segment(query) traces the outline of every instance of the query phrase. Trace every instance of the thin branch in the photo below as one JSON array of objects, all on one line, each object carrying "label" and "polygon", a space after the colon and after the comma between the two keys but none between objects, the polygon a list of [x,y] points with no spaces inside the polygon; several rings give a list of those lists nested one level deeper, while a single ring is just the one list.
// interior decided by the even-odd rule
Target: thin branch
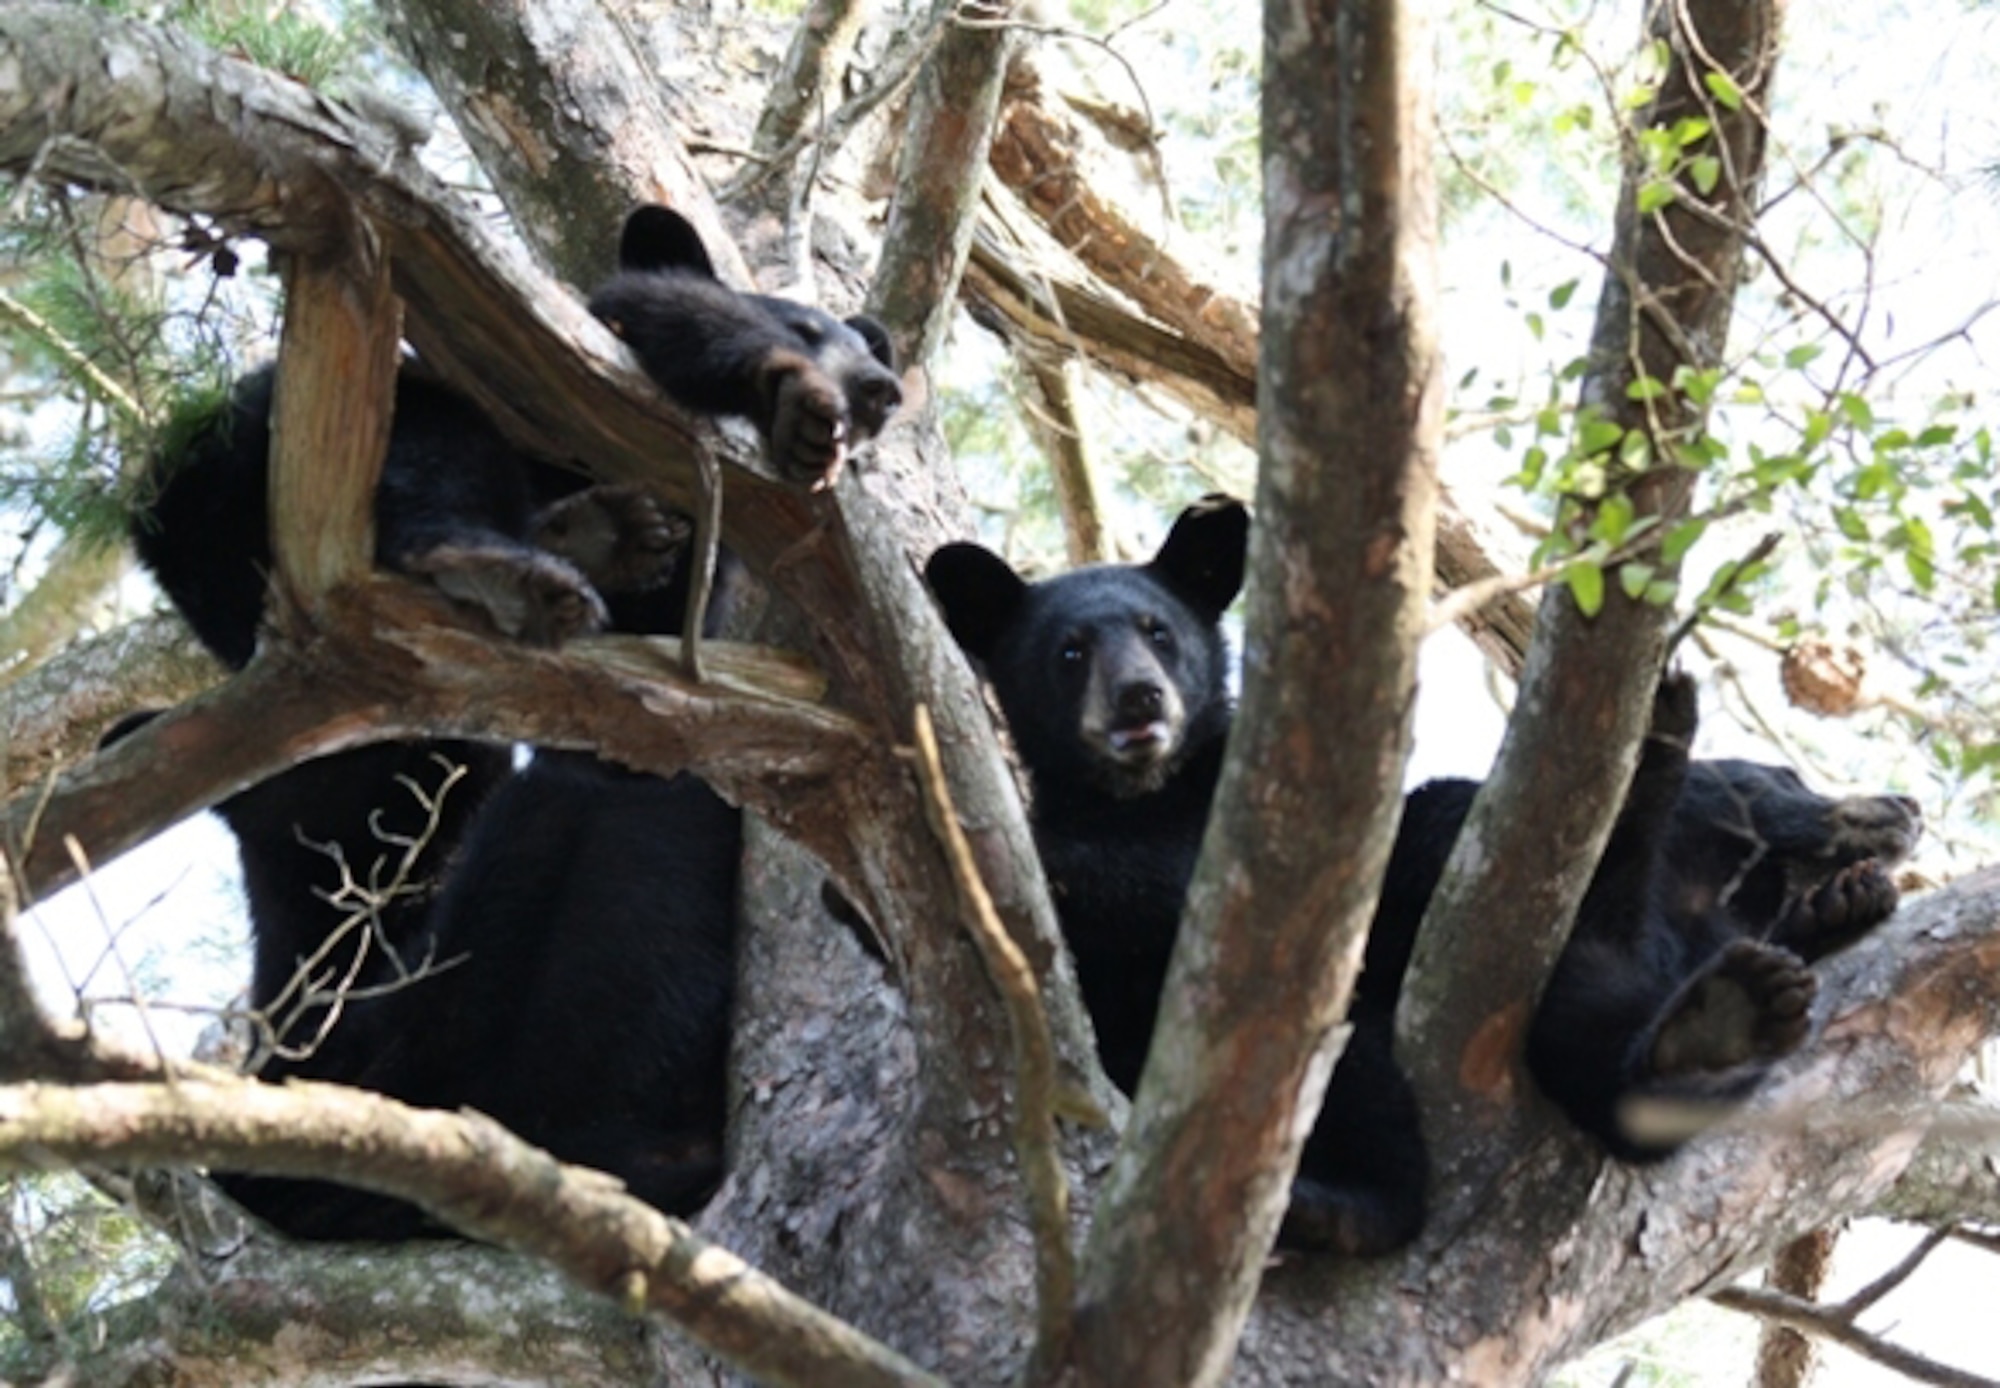
[{"label": "thin branch", "polygon": [[1950,1388],[2000,1388],[2000,1382],[1950,1367],[1861,1330],[1833,1312],[1785,1294],[1764,1289],[1736,1287],[1713,1293],[1710,1298],[1715,1304],[1830,1341],[1862,1357],[1890,1368],[1915,1382]]},{"label": "thin branch", "polygon": [[1055,1119],[1059,1087],[1054,1051],[1034,969],[1005,927],[993,905],[952,802],[928,708],[920,702],[915,708],[914,741],[918,778],[930,824],[950,862],[964,922],[1005,1005],[1012,1038],[1016,1075],[1014,1135],[1016,1156],[1027,1193],[1036,1251],[1038,1334],[1028,1373],[1029,1382],[1038,1380],[1066,1356],[1074,1326],[1075,1254],[1070,1240],[1067,1184],[1058,1152]]}]

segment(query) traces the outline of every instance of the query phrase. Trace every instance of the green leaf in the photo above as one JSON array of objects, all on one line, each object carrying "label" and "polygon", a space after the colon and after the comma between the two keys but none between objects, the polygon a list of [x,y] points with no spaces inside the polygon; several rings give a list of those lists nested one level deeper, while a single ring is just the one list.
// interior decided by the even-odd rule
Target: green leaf
[{"label": "green leaf", "polygon": [[1836,399],[1837,408],[1853,427],[1865,433],[1874,430],[1874,417],[1871,408],[1865,399],[1851,392],[1843,392]]},{"label": "green leaf", "polygon": [[1935,448],[1949,443],[1955,438],[1957,431],[1956,426],[1939,424],[1931,426],[1923,430],[1915,440],[1916,446],[1923,448]]},{"label": "green leaf", "polygon": [[1559,310],[1564,308],[1570,301],[1578,287],[1579,281],[1574,278],[1552,289],[1549,296],[1549,304],[1551,308]]},{"label": "green leaf", "polygon": [[1693,518],[1682,522],[1671,529],[1663,539],[1661,547],[1662,562],[1670,566],[1678,565],[1689,550],[1700,538],[1709,524],[1705,519]]},{"label": "green leaf", "polygon": [[1804,434],[1802,441],[1802,451],[1808,451],[1825,441],[1831,432],[1832,422],[1831,418],[1826,412],[1810,408],[1806,413],[1806,420]]},{"label": "green leaf", "polygon": [[1712,71],[1703,75],[1703,83],[1715,101],[1731,111],[1741,110],[1742,94],[1734,80],[1726,72]]},{"label": "green leaf", "polygon": [[1604,580],[1601,568],[1595,563],[1578,561],[1563,570],[1563,577],[1580,611],[1587,617],[1594,617],[1602,608],[1604,597]]},{"label": "green leaf", "polygon": [[1852,507],[1836,507],[1834,518],[1838,528],[1844,537],[1854,542],[1865,543],[1870,539],[1870,533],[1864,519]]},{"label": "green leaf", "polygon": [[1671,130],[1671,138],[1676,145],[1684,149],[1706,137],[1712,128],[1710,123],[1706,118],[1689,116],[1677,121]]},{"label": "green leaf", "polygon": [[1712,194],[1719,182],[1721,163],[1717,157],[1710,155],[1701,155],[1692,159],[1688,165],[1689,176],[1698,191],[1704,196]]},{"label": "green leaf", "polygon": [[1576,451],[1583,456],[1595,455],[1614,447],[1622,441],[1624,430],[1616,422],[1594,415],[1579,420],[1577,436]]},{"label": "green leaf", "polygon": [[1588,532],[1591,537],[1602,541],[1609,546],[1616,546],[1625,538],[1635,517],[1635,509],[1629,497],[1621,493],[1612,493],[1602,500]]},{"label": "green leaf", "polygon": [[1935,566],[1931,557],[1913,547],[1905,552],[1905,566],[1911,577],[1919,589],[1927,593],[1933,589],[1935,582]]},{"label": "green leaf", "polygon": [[1789,369],[1801,369],[1823,354],[1823,346],[1816,344],[1805,344],[1791,349],[1785,354],[1784,365]]},{"label": "green leaf", "polygon": [[1662,579],[1648,584],[1643,595],[1643,600],[1650,605],[1662,607],[1670,605],[1676,600],[1679,590],[1678,582]]},{"label": "green leaf", "polygon": [[1651,565],[1637,561],[1629,561],[1619,567],[1620,586],[1629,597],[1635,600],[1642,599],[1651,585],[1656,571]]},{"label": "green leaf", "polygon": [[1723,375],[1719,368],[1699,370],[1683,365],[1676,368],[1673,375],[1673,385],[1687,395],[1691,401],[1700,406],[1706,406],[1712,399]]},{"label": "green leaf", "polygon": [[1625,393],[1629,399],[1636,401],[1654,400],[1660,398],[1668,393],[1668,387],[1658,379],[1649,375],[1641,375],[1628,384]]}]

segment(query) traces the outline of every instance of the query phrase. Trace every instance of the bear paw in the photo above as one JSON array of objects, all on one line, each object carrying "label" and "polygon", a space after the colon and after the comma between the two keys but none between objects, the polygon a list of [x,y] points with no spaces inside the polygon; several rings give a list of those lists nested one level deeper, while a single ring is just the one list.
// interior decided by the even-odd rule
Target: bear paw
[{"label": "bear paw", "polygon": [[778,350],[765,362],[764,373],[772,409],[768,440],[771,461],[788,481],[810,485],[812,491],[824,490],[837,481],[843,468],[851,430],[845,399],[838,383],[802,355]]},{"label": "bear paw", "polygon": [[428,577],[448,598],[481,614],[501,634],[535,646],[555,646],[570,638],[600,628],[608,618],[602,601],[583,574],[566,560],[537,550],[492,546],[440,545],[405,562],[407,572]]},{"label": "bear paw", "polygon": [[1787,950],[1751,940],[1735,940],[1723,949],[1704,970],[1689,981],[1668,1005],[1650,1051],[1650,1070],[1658,1078],[1713,1074],[1753,1062],[1775,1060],[1797,1049],[1808,1033],[1810,1007],[1816,991],[1816,980],[1800,958]]},{"label": "bear paw", "polygon": [[1773,932],[1773,941],[1811,960],[1848,945],[1893,915],[1899,900],[1898,888],[1880,863],[1870,860],[1852,864],[1789,903]]},{"label": "bear paw", "polygon": [[577,567],[600,592],[641,592],[665,586],[673,579],[693,530],[690,519],[669,510],[642,487],[626,484],[601,484],[570,495],[536,513],[531,534],[535,544]]}]

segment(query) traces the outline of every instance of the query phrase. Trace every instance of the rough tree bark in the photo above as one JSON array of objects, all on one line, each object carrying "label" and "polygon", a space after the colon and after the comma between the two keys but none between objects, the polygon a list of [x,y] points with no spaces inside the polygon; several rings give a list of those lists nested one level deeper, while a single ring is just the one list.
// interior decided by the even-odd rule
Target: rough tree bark
[{"label": "rough tree bark", "polygon": [[[1564,585],[1544,594],[1517,704],[1491,774],[1462,832],[1418,942],[1399,1020],[1401,1035],[1423,1039],[1409,1050],[1445,1188],[1459,1195],[1432,1216],[1443,1225],[1470,1209],[1506,1164],[1507,1135],[1539,1120],[1521,1104],[1520,1042],[1542,984],[1559,954],[1637,760],[1673,614],[1668,608],[1630,598],[1611,580],[1600,613],[1587,617]],[[1685,513],[1696,474],[1679,463],[1678,450],[1701,432],[1705,410],[1683,388],[1676,369],[1705,370],[1721,363],[1764,144],[1763,111],[1776,56],[1779,4],[1663,0],[1647,9],[1648,32],[1670,45],[1669,68],[1641,125],[1667,127],[1696,114],[1710,120],[1724,168],[1710,208],[1690,209],[1699,196],[1690,185],[1662,210],[1639,214],[1640,188],[1653,177],[1635,147],[1628,156],[1616,232],[1581,394],[1583,405],[1646,441],[1651,467],[1625,477],[1616,447],[1604,453],[1610,487],[1627,493],[1639,517],[1658,518],[1660,532]],[[1703,80],[1718,71],[1744,95],[1733,108],[1715,102]],[[1582,536],[1597,508],[1586,500],[1574,525]],[[1629,389],[1641,379],[1658,391]]]},{"label": "rough tree bark", "polygon": [[1244,694],[1144,1078],[1086,1250],[1077,1360],[1084,1384],[1210,1384],[1224,1377],[1284,1208],[1290,1174],[1342,1040],[1338,1035],[1393,831],[1408,738],[1416,647],[1429,590],[1433,484],[1442,399],[1433,326],[1436,212],[1429,157],[1428,47],[1421,6],[1336,1],[1266,6],[1262,136],[1266,214],[1264,323],[1259,381],[1260,468],[1245,637]]},{"label": "rough tree bark", "polygon": [[[487,238],[379,132],[331,103],[147,30],[64,5],[0,10],[0,168],[131,189],[297,253],[339,250],[363,229],[382,238],[411,339],[524,442],[689,500],[697,448],[723,454],[728,541],[805,615],[829,708],[775,674],[691,687],[650,643],[609,640],[559,655],[506,650],[440,620],[439,604],[390,579],[336,587],[290,622],[281,655],[8,814],[22,871],[43,886],[70,872],[56,844],[73,830],[99,859],[143,830],[310,750],[415,727],[606,749],[625,762],[661,771],[692,765],[782,828],[752,854],[730,1179],[698,1227],[798,1293],[958,1383],[1010,1381],[1033,1347],[1032,1254],[1005,1133],[1011,1086],[1002,1011],[958,927],[950,876],[895,749],[919,701],[938,712],[953,795],[1010,927],[1041,971],[1072,1064],[1094,1071],[1020,818],[978,701],[910,568],[949,522],[945,461],[917,428],[892,434],[875,468],[852,472],[831,497],[803,498],[771,481],[743,451],[661,403],[566,291]],[[1274,674],[1321,678],[1303,722],[1320,720],[1338,690],[1376,750],[1324,807],[1304,808],[1286,779],[1232,781],[1217,862],[1272,854],[1250,888],[1209,865],[1200,909],[1223,926],[1185,951],[1181,973],[1259,977],[1271,1017],[1238,1018],[1205,978],[1176,1002],[1195,1029],[1292,1027],[1232,1070],[1183,1043],[1164,1047],[1094,1234],[1104,1242],[1078,1308],[1087,1366],[1151,1348],[1195,1380],[1220,1376],[1247,1308],[1233,1382],[1518,1383],[1637,1319],[1751,1266],[1783,1239],[1845,1210],[1883,1206],[1962,1057],[2000,1024],[2000,877],[1984,876],[1920,902],[1825,975],[1821,1031],[1741,1125],[1644,1172],[1607,1164],[1515,1083],[1510,1106],[1529,1116],[1494,1139],[1490,1177],[1406,1254],[1366,1265],[1291,1258],[1255,1276],[1280,1196],[1293,1106],[1324,1072],[1354,939],[1324,923],[1366,910],[1404,718],[1401,655],[1372,692],[1363,674],[1422,591],[1415,526],[1393,481],[1354,503],[1343,550],[1324,473],[1287,454],[1266,485],[1247,713],[1270,764],[1312,744]],[[146,1080],[158,1069],[35,1024],[13,952],[0,951],[0,1079]],[[1145,1171],[1160,1143],[1176,1143],[1219,1195],[1166,1204]],[[215,1345],[162,1295],[151,1334],[188,1356],[181,1383],[213,1369]],[[823,872],[833,875],[888,946],[885,963],[818,914]],[[1210,1107],[1244,1119],[1205,1133],[1170,1074],[1267,1088]],[[1364,427],[1424,436],[1423,382],[1399,376]],[[1274,317],[1263,345],[1295,379],[1330,369],[1313,348],[1358,347],[1348,335],[1286,340]],[[1315,586],[1344,571],[1362,603],[1351,640],[1310,610]],[[677,1384],[729,1377],[685,1340],[664,1338],[647,1358]],[[1311,815],[1344,836],[1341,856],[1287,863],[1287,829]],[[1086,1137],[1070,1144],[1081,1228],[1108,1153]],[[155,1151],[168,1134],[138,1123],[90,1148],[107,1159]],[[1131,1252],[1171,1238],[1188,1258],[1163,1290]],[[1289,951],[1240,931],[1255,917],[1323,928]],[[1960,1153],[1926,1166],[1930,1196],[1984,1174]],[[1379,110],[1352,177],[1399,156]],[[1387,300],[1361,296],[1347,321],[1357,334],[1399,321]],[[1173,1319],[1150,1308],[1185,1299],[1198,1266],[1216,1295]],[[460,1251],[504,1289],[520,1271],[505,1255]],[[1344,265],[1348,284],[1397,282],[1366,257]],[[1299,279],[1277,305],[1320,313]],[[293,1166],[340,1175],[335,1150]],[[14,1114],[38,1112],[20,1088],[1,1091]],[[1356,668],[1327,673],[1325,644]],[[424,1372],[376,1358],[367,1372]],[[1391,24],[1389,5],[1349,13]],[[1684,311],[1642,296],[1641,314]],[[1432,1019],[1450,1045],[1458,1014]],[[262,723],[248,751],[231,735]]]}]

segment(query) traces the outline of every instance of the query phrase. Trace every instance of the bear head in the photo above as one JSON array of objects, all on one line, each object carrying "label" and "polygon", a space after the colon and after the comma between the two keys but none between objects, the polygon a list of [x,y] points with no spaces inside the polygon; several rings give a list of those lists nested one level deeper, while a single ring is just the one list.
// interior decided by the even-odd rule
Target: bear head
[{"label": "bear head", "polygon": [[1024,581],[1003,558],[973,543],[948,544],[932,556],[924,571],[954,637],[990,679],[1019,751],[1041,796],[1087,791],[1127,799],[1156,792],[1169,781],[1191,751],[1226,734],[1230,712],[1227,678],[1228,654],[1219,619],[1243,585],[1249,516],[1239,502],[1212,497],[1182,513],[1156,556],[1145,564],[1091,566],[1039,582]]}]

